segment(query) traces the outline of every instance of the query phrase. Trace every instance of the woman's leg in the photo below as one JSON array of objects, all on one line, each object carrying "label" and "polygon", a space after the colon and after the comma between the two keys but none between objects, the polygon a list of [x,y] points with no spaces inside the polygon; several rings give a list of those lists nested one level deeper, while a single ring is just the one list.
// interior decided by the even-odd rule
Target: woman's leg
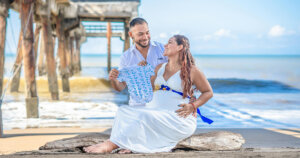
[{"label": "woman's leg", "polygon": [[123,149],[118,152],[120,154],[127,154],[132,153],[132,151],[128,149]]},{"label": "woman's leg", "polygon": [[109,140],[106,140],[105,142],[93,145],[88,147],[84,147],[83,150],[88,153],[109,153],[113,150],[119,148],[118,146]]}]

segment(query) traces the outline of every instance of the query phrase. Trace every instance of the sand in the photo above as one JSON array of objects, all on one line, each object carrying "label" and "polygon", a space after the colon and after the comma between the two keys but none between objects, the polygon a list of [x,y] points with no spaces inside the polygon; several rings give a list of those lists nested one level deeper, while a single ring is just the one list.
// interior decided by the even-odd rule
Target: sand
[{"label": "sand", "polygon": [[[4,131],[5,137],[0,139],[0,157],[7,158],[30,158],[34,157],[45,158],[86,158],[117,157],[167,157],[173,158],[192,157],[203,157],[207,158],[222,157],[253,157],[251,158],[260,157],[287,157],[296,158],[300,157],[300,148],[243,148],[237,151],[179,151],[168,153],[142,154],[94,154],[62,152],[58,153],[47,154],[35,153],[34,150],[38,150],[39,147],[43,145],[47,142],[64,138],[72,137],[82,133],[103,132],[107,130],[107,128],[94,128],[90,129],[78,128],[38,128],[34,129],[18,129],[8,130]],[[31,152],[25,152],[19,153],[22,151],[33,151]]]},{"label": "sand", "polygon": [[7,154],[11,154],[16,152],[25,151],[38,150],[38,148],[48,142],[60,139],[66,138],[73,137],[81,133],[99,132],[103,132],[108,128],[96,128],[92,129],[76,128],[35,128],[33,129],[20,129],[6,130],[2,133],[4,133],[4,138],[0,138],[0,155]]}]

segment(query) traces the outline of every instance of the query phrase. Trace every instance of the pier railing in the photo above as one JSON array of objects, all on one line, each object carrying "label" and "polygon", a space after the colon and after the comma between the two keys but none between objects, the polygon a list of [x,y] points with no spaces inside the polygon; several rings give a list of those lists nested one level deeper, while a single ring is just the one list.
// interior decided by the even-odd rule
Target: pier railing
[{"label": "pier railing", "polygon": [[[102,24],[98,25],[84,25],[85,30],[86,32],[86,36],[89,37],[106,37],[107,33],[107,25],[105,24]],[[124,25],[111,25],[112,37],[120,37],[123,41],[124,39]]]}]

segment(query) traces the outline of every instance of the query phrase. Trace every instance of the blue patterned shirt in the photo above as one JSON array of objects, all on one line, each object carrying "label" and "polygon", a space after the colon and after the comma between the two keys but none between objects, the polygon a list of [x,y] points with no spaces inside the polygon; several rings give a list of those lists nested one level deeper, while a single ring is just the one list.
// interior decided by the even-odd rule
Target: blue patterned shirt
[{"label": "blue patterned shirt", "polygon": [[128,87],[128,90],[130,94],[130,97],[137,103],[145,104],[151,101],[153,96],[153,91],[150,78],[155,74],[154,71],[153,67],[149,64],[145,65],[147,66],[133,66],[124,68],[118,71],[120,72],[118,77],[117,80],[121,82],[125,81]]}]

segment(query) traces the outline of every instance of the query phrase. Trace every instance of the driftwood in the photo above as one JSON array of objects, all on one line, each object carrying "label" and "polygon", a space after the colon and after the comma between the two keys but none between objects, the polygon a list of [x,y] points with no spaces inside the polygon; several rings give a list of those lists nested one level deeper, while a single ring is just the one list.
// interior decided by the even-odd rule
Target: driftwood
[{"label": "driftwood", "polygon": [[[208,150],[212,151],[233,150],[240,150],[242,146],[245,142],[245,140],[240,134],[224,131],[220,131],[216,132],[212,132],[194,135],[179,142],[177,146],[173,149],[194,150]],[[40,151],[34,151],[36,152],[40,152],[44,153],[48,151],[49,153],[58,152],[75,152],[79,153],[82,152],[82,147],[88,146],[103,142],[109,138],[109,134],[99,133],[93,133],[91,134],[83,134],[70,138],[63,139],[54,141],[53,142],[49,142],[39,148]]]}]

